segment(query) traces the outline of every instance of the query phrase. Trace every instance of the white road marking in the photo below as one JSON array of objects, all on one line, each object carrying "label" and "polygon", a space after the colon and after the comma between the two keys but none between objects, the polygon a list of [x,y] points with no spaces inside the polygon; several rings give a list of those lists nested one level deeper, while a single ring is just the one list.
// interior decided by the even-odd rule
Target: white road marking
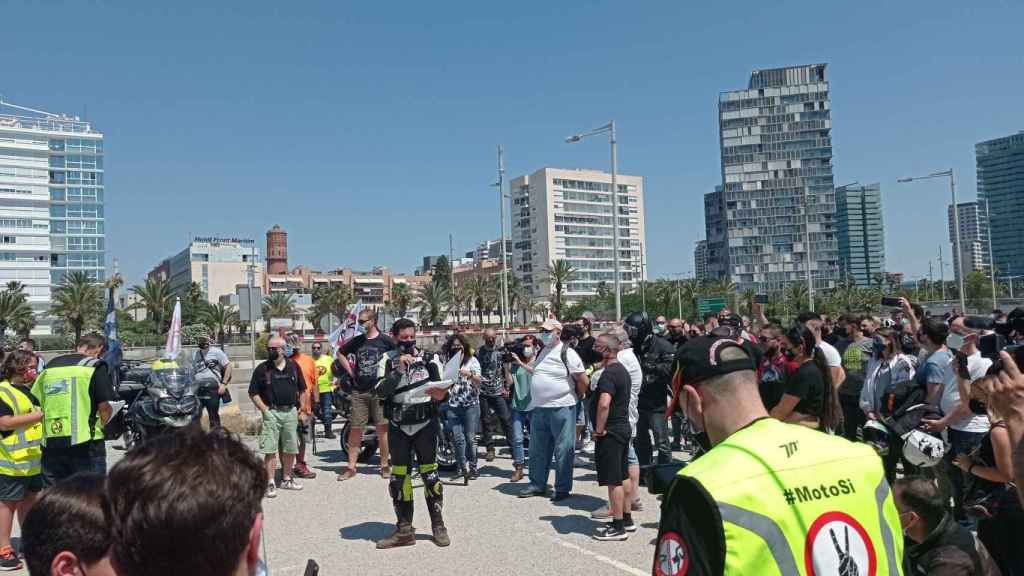
[{"label": "white road marking", "polygon": [[617,568],[628,574],[632,574],[636,576],[648,576],[649,572],[635,568],[609,557],[588,550],[573,543],[552,535],[538,532],[536,535],[548,539],[557,544],[564,547],[578,552],[584,555]]}]

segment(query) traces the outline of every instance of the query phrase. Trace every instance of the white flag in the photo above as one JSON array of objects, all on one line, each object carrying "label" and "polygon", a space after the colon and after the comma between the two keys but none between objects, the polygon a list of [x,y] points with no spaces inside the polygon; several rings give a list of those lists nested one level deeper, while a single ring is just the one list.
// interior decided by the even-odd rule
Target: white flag
[{"label": "white flag", "polygon": [[180,298],[178,298],[174,308],[171,325],[166,341],[164,357],[167,359],[172,359],[177,357],[181,350],[181,307]]}]

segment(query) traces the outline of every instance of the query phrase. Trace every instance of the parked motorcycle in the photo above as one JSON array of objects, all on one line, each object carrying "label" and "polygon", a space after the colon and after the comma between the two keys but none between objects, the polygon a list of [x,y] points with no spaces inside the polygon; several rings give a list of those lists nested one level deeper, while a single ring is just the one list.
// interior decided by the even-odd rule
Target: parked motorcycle
[{"label": "parked motorcycle", "polygon": [[[143,389],[129,406],[126,406],[126,417],[131,423],[130,436],[132,445],[127,447],[135,446],[149,438],[182,428],[195,422],[200,412],[197,386],[193,378],[191,363],[184,359],[173,361],[162,361],[153,365],[143,384]],[[125,387],[122,382],[126,394],[131,394],[135,386]]]}]

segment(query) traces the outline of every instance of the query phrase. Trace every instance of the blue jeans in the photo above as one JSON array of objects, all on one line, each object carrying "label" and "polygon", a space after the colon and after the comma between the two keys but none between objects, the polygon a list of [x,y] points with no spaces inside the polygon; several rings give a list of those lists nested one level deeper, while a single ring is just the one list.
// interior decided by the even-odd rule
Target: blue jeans
[{"label": "blue jeans", "polygon": [[320,392],[320,416],[326,429],[329,430],[334,417],[333,414],[333,392]]},{"label": "blue jeans", "polygon": [[514,465],[521,466],[525,464],[524,437],[524,424],[528,426],[530,418],[530,413],[512,409],[512,413],[511,436],[510,440],[512,456]]},{"label": "blue jeans", "polygon": [[575,406],[552,408],[534,408],[530,414],[530,441],[531,441],[529,467],[530,487],[536,491],[545,490],[553,456],[555,460],[555,494],[566,494],[571,492],[573,480],[576,414]]},{"label": "blue jeans", "polygon": [[447,414],[453,435],[453,442],[459,470],[464,470],[468,465],[475,469],[477,464],[477,453],[476,434],[480,419],[480,405],[468,406],[449,406]]}]

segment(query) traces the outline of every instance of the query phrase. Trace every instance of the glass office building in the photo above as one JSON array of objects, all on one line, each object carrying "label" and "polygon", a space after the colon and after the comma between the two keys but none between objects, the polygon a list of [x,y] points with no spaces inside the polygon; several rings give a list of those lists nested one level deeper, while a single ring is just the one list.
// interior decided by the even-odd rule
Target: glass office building
[{"label": "glass office building", "polygon": [[988,218],[991,232],[992,253],[997,275],[1001,277],[1024,275],[1024,132],[976,144],[977,190],[979,202],[987,205]]},{"label": "glass office building", "polygon": [[809,268],[816,289],[833,287],[840,274],[836,219],[836,205],[832,166],[830,95],[825,63],[754,71],[746,89],[726,92],[719,96],[720,145],[723,191],[705,196],[706,226],[721,224],[721,238],[708,237],[708,274],[718,278],[728,278],[739,285],[739,289],[778,290],[795,281],[804,282]]},{"label": "glass office building", "polygon": [[847,186],[836,189],[837,222],[838,226],[838,247],[842,281],[851,281],[862,287],[870,286],[875,274],[885,273],[885,252],[884,231],[880,193],[880,185],[877,183],[868,185]]}]

